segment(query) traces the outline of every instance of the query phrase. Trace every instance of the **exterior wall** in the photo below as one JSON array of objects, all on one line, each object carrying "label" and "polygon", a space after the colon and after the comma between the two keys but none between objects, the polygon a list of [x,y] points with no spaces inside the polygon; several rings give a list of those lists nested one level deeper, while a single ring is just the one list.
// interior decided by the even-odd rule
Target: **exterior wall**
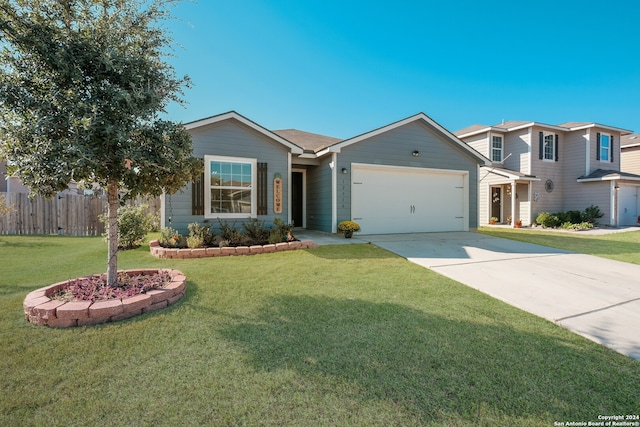
[{"label": "exterior wall", "polygon": [[320,165],[316,166],[312,166],[307,169],[307,204],[306,208],[307,218],[307,229],[318,230],[328,232],[332,232],[332,184],[331,180],[332,172],[329,165],[331,161],[331,155],[321,159]]},{"label": "exterior wall", "polygon": [[[215,155],[235,157],[256,158],[258,162],[266,162],[268,166],[267,180],[268,184],[268,215],[261,215],[256,218],[264,221],[267,226],[277,217],[288,223],[288,186],[289,174],[287,148],[235,120],[227,120],[221,122],[193,129],[189,131],[192,137],[195,158],[202,158],[206,155]],[[205,216],[192,216],[192,186],[189,184],[176,194],[165,196],[165,226],[169,226],[182,233],[187,233],[187,227],[189,223],[196,222],[201,223],[205,222]],[[273,178],[275,173],[280,173],[283,180],[283,213],[277,215],[273,213]],[[214,218],[207,220],[215,229],[218,225],[218,221]],[[240,226],[242,219],[238,218],[236,226]],[[228,223],[232,224],[235,219],[227,219]]]},{"label": "exterior wall", "polygon": [[535,218],[531,218],[530,213],[531,200],[529,200],[529,184],[516,184],[516,195],[517,193],[516,207],[517,211],[513,218],[514,221],[521,220],[523,226],[528,226],[532,224]]},{"label": "exterior wall", "polygon": [[481,134],[472,136],[462,140],[475,150],[482,154],[491,160],[491,156],[489,144],[488,132],[486,132]]},{"label": "exterior wall", "polygon": [[640,146],[636,146],[622,149],[620,171],[640,175]]},{"label": "exterior wall", "polygon": [[19,179],[15,178],[7,178],[6,162],[0,162],[0,192],[25,193],[29,193],[30,189],[22,183]]},{"label": "exterior wall", "polygon": [[[533,127],[531,134],[533,140],[531,154],[532,169],[531,173],[541,180],[532,182],[533,190],[533,220],[541,212],[555,212],[563,210],[564,193],[563,189],[564,171],[563,173],[565,154],[565,135],[559,131],[552,132],[558,135],[558,142],[559,146],[558,161],[546,161],[539,158],[539,131],[550,132],[546,129],[538,127]],[[547,192],[545,188],[545,184],[547,180],[551,180],[554,184],[554,188],[552,192]]]},{"label": "exterior wall", "polygon": [[[351,163],[383,164],[385,165],[458,170],[469,171],[469,228],[477,228],[478,222],[477,187],[478,173],[477,160],[461,148],[456,147],[447,138],[424,123],[413,122],[406,125],[372,137],[367,140],[345,147],[339,155],[336,167],[338,172],[338,219],[351,218],[351,184],[347,185],[340,172],[343,167],[350,171],[344,179],[349,179],[351,174]],[[417,157],[412,156],[413,150],[418,150],[421,154]],[[342,205],[341,200],[348,201]]]},{"label": "exterior wall", "polygon": [[506,182],[506,178],[500,176],[489,172],[486,168],[480,169],[480,179],[478,183],[478,211],[479,225],[487,225],[491,216],[491,187],[501,185]]},{"label": "exterior wall", "polygon": [[587,148],[596,143],[590,139],[589,130],[578,130],[580,131],[569,132],[565,135],[564,142],[563,156],[560,160],[564,170],[562,183],[564,188],[564,203],[558,210],[566,211],[571,210],[583,210],[590,205],[592,198],[589,192],[589,187],[582,183],[577,182],[578,178],[593,171],[591,156],[591,151],[595,160],[595,149],[589,149],[589,160],[587,163]]},{"label": "exterior wall", "polygon": [[[620,171],[620,133],[595,127],[588,129],[590,142],[590,167],[589,174],[599,169]],[[597,132],[613,135],[614,139],[613,162],[597,160]]]},{"label": "exterior wall", "polygon": [[504,157],[506,157],[510,154],[512,155],[504,161],[502,167],[510,170],[517,171],[527,174],[529,173],[530,165],[530,150],[531,144],[528,129],[523,129],[517,131],[511,132],[504,135]]}]

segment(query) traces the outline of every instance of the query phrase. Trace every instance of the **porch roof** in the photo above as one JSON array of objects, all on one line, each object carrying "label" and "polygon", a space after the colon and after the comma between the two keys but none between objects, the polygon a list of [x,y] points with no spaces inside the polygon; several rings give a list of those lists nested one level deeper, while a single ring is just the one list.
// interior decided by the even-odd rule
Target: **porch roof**
[{"label": "porch roof", "polygon": [[511,180],[530,181],[540,181],[540,179],[535,176],[526,174],[516,171],[503,168],[494,167],[490,166],[481,166],[481,169],[489,169],[488,172],[498,175],[503,176]]},{"label": "porch roof", "polygon": [[598,169],[588,175],[579,177],[576,181],[581,182],[609,181],[617,180],[636,181],[640,181],[640,175],[633,174],[614,170]]}]

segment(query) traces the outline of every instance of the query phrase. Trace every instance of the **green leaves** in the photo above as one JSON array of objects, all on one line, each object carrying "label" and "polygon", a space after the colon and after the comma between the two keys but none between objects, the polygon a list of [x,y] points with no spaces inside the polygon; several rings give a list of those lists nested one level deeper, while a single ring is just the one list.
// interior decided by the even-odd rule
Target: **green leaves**
[{"label": "green leaves", "polygon": [[[171,2],[164,1],[96,0],[0,0],[0,33],[7,42],[0,55],[0,124],[3,142],[1,154],[13,162],[19,177],[36,192],[49,195],[62,188],[71,180],[94,180],[103,185],[113,181],[122,182],[131,193],[160,193],[165,186],[175,191],[189,179],[191,143],[181,126],[157,120],[157,116],[169,102],[181,101],[182,87],[188,83],[187,77],[177,78],[173,68],[163,61],[172,41],[162,29],[159,22],[170,17],[167,7]],[[134,172],[126,167],[127,162],[138,165]],[[154,176],[152,165],[159,172]]]}]

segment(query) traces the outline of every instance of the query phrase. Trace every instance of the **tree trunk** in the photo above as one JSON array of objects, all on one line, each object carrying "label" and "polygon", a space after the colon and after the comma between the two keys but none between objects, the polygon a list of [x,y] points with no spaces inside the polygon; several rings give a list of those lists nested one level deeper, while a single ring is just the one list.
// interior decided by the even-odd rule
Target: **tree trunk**
[{"label": "tree trunk", "polygon": [[118,242],[118,228],[117,215],[119,207],[118,190],[118,183],[113,181],[108,184],[107,189],[108,215],[108,229],[107,233],[108,243],[108,257],[107,280],[107,284],[113,287],[117,287],[117,264]]}]

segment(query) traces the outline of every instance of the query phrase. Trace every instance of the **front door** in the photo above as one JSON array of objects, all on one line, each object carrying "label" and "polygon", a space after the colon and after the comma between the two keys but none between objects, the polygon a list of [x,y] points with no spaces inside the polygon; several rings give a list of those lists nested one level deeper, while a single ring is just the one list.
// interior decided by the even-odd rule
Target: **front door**
[{"label": "front door", "polygon": [[502,191],[501,187],[491,187],[491,212],[490,216],[498,219],[498,222],[501,222],[501,207]]},{"label": "front door", "polygon": [[304,220],[304,187],[303,172],[293,171],[291,176],[292,200],[292,221],[295,227],[305,227]]}]

